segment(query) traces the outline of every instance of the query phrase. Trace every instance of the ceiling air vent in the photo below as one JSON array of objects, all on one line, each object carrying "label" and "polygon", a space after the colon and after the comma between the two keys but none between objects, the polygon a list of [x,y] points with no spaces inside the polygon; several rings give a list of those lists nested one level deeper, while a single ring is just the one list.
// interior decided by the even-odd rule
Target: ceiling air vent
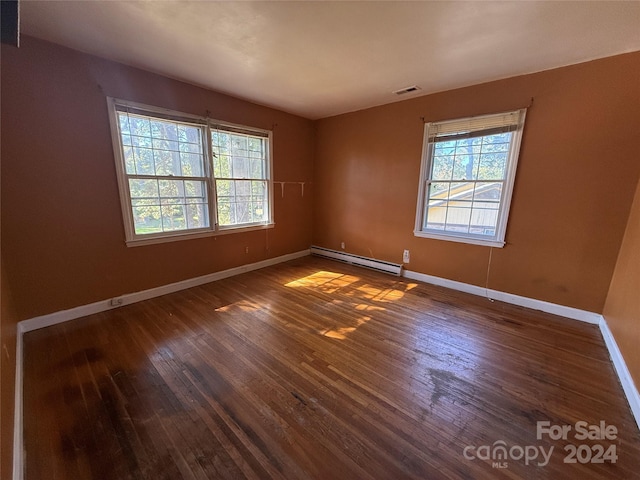
[{"label": "ceiling air vent", "polygon": [[393,93],[397,95],[402,95],[415,92],[421,90],[421,88],[415,85],[407,87],[394,91]]}]

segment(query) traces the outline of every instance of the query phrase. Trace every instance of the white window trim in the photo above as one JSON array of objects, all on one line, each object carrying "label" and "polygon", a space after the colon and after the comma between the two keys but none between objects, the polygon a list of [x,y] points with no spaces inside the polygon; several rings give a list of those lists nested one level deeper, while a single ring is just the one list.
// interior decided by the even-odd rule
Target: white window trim
[{"label": "white window trim", "polygon": [[[274,228],[273,167],[273,146],[272,131],[175,111],[163,108],[115,98],[107,96],[107,102],[114,154],[117,180],[125,233],[125,242],[127,246],[132,247],[191,239],[223,235]],[[129,107],[151,115],[155,114],[165,118],[205,127],[203,142],[205,159],[204,166],[208,185],[209,227],[196,229],[171,231],[140,235],[135,233],[129,189],[122,151],[119,122],[117,120],[117,106],[122,107]],[[211,128],[216,126],[227,127],[263,134],[268,140],[267,158],[265,164],[267,180],[268,198],[268,219],[264,222],[249,223],[240,225],[219,226],[217,216],[217,199],[211,147]]]},{"label": "white window trim", "polygon": [[[501,248],[506,245],[505,237],[517,167],[526,113],[526,108],[515,111],[489,115],[452,120],[448,122],[435,122],[425,123],[424,130],[421,166],[414,232],[414,236],[426,238]],[[443,233],[433,230],[423,230],[425,214],[427,207],[426,193],[433,161],[431,151],[433,144],[429,139],[429,134],[434,132],[432,127],[450,124],[461,124],[465,122],[469,125],[485,121],[493,117],[498,118],[505,117],[511,114],[518,114],[518,123],[513,135],[507,162],[507,171],[504,181],[499,213],[496,229],[496,235],[489,238],[479,235],[451,232]]]}]

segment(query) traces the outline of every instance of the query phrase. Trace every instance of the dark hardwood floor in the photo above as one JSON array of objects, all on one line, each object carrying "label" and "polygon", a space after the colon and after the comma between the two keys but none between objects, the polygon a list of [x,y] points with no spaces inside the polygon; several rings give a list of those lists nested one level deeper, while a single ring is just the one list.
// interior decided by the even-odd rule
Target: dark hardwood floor
[{"label": "dark hardwood floor", "polygon": [[[613,479],[640,478],[640,436],[596,325],[591,325],[321,259],[308,257],[25,334],[24,418],[27,480],[50,479],[402,479],[478,478]],[[616,439],[576,440],[575,423],[615,425]],[[567,440],[536,437],[538,420],[571,427]],[[600,449],[617,455],[616,462],[563,463],[571,444],[579,447],[576,460],[602,459]],[[506,444],[507,459],[478,459],[499,451]],[[554,449],[546,466],[542,453]]]}]

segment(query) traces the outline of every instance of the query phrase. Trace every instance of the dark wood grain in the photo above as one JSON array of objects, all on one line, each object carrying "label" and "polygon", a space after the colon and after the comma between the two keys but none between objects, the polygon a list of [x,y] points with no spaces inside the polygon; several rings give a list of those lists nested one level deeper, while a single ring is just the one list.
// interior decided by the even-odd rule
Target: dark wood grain
[{"label": "dark wood grain", "polygon": [[[572,479],[640,478],[640,436],[596,326],[316,258],[305,258],[25,334],[24,417],[27,479],[357,479],[523,478]],[[555,447],[550,463],[544,467],[510,459],[507,468],[493,468],[491,461],[464,459],[463,451],[466,445],[491,445],[501,440],[508,445]],[[569,426],[582,419],[593,425],[603,420],[619,429],[615,441],[536,440],[536,421]],[[564,464],[566,443],[616,445],[617,463]]]}]

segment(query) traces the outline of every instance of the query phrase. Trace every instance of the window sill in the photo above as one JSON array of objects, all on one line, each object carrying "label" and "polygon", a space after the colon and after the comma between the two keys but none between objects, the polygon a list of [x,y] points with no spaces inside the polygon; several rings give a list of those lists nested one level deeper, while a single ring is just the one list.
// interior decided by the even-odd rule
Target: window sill
[{"label": "window sill", "polygon": [[125,241],[127,247],[135,247],[163,243],[194,239],[208,237],[216,237],[216,236],[260,230],[270,229],[275,227],[275,223],[252,225],[244,227],[224,227],[216,231],[210,230],[185,233],[173,234],[165,236],[159,236],[148,238],[138,238]]},{"label": "window sill", "polygon": [[449,234],[441,234],[416,230],[414,230],[414,235],[418,237],[435,239],[440,240],[477,245],[502,248],[506,245],[506,242],[497,240],[491,240],[473,237],[460,236]]}]

